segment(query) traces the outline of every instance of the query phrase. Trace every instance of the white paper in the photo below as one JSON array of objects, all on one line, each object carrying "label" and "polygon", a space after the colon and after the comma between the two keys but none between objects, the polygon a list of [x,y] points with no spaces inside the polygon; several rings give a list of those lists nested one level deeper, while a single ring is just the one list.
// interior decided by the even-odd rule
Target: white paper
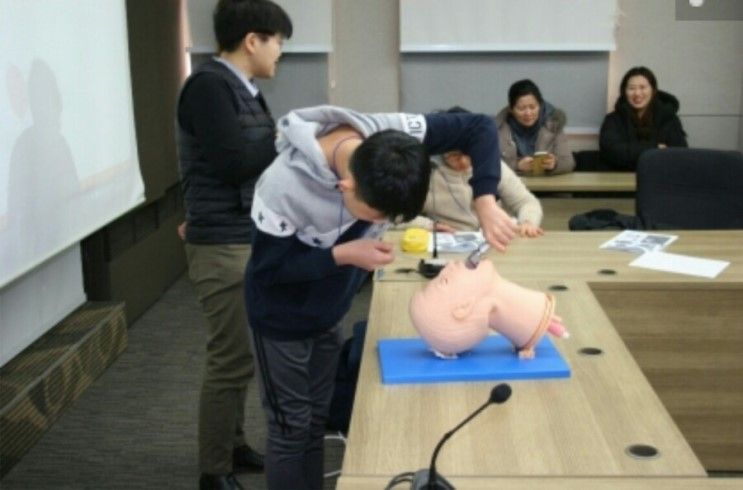
[{"label": "white paper", "polygon": [[[480,243],[484,241],[482,232],[458,232],[452,233],[440,232],[436,232],[436,243],[438,252],[461,253],[466,253],[475,250]],[[428,251],[433,252],[433,232],[429,236]]]},{"label": "white paper", "polygon": [[640,256],[629,264],[632,266],[656,270],[710,278],[714,278],[730,264],[731,262],[668,253],[659,251],[655,252],[648,252]]},{"label": "white paper", "polygon": [[672,235],[653,233],[649,233],[631,230],[625,230],[600,246],[601,249],[609,249],[623,251],[636,254],[642,254],[648,252],[662,250],[679,237],[676,235]]}]

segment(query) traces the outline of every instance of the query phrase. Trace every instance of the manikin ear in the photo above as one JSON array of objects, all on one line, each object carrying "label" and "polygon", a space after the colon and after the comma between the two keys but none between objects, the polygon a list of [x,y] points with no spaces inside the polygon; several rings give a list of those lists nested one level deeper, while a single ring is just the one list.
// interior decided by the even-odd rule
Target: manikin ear
[{"label": "manikin ear", "polygon": [[466,299],[468,300],[463,300],[455,305],[452,310],[452,315],[455,319],[460,321],[465,319],[471,314],[474,307],[475,301],[472,299]]}]

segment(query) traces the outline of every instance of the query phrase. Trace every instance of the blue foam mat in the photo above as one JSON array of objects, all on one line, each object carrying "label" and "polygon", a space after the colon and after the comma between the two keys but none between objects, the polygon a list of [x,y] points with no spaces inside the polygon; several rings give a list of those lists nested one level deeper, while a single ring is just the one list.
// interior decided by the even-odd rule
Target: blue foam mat
[{"label": "blue foam mat", "polygon": [[473,349],[459,355],[458,359],[442,359],[433,354],[421,338],[400,338],[382,339],[378,341],[378,350],[383,384],[460,382],[467,381],[537,379],[570,377],[570,368],[547,336],[543,337],[537,345],[534,359],[520,359],[507,339],[500,335],[490,335]]}]

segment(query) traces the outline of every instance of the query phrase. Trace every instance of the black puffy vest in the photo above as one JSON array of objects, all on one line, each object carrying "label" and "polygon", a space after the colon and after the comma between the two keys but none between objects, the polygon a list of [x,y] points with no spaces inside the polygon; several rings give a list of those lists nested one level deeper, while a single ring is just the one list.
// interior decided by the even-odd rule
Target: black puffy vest
[{"label": "black puffy vest", "polygon": [[[176,122],[176,135],[182,184],[188,225],[186,242],[197,244],[251,243],[251,225],[250,212],[256,178],[239,185],[232,185],[219,179],[209,171],[209,163],[204,157],[201,143],[191,134],[186,131]],[[269,112],[265,111],[257,99],[252,96],[242,81],[224,65],[218,61],[210,60],[199,66],[188,79],[181,92],[183,93],[189,82],[201,74],[207,72],[216,74],[224,78],[232,90],[242,131],[247,142],[274,136],[275,131],[275,123]]]}]

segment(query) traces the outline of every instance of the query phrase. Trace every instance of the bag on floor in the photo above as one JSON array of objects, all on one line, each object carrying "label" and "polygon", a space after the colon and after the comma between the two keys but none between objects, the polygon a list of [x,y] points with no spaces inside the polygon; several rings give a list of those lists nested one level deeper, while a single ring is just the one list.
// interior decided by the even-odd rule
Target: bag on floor
[{"label": "bag on floor", "polygon": [[326,427],[329,430],[340,431],[347,435],[349,426],[360,366],[367,321],[360,321],[353,325],[353,335],[345,341],[341,351],[336,374],[335,385]]}]

